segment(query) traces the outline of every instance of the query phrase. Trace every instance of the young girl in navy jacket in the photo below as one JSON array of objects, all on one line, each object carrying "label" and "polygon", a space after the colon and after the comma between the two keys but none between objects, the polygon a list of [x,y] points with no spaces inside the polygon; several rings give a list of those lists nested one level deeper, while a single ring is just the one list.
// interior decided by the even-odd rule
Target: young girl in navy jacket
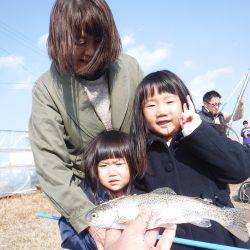
[{"label": "young girl in navy jacket", "polygon": [[[240,143],[230,140],[225,136],[220,134],[212,127],[206,123],[202,122],[194,107],[190,94],[187,88],[180,78],[170,71],[164,70],[149,74],[142,81],[138,88],[135,96],[131,132],[138,176],[135,184],[136,188],[149,192],[160,187],[166,186],[172,188],[177,194],[208,199],[218,206],[225,207],[233,207],[230,197],[230,192],[228,184],[233,184],[240,183],[247,179],[250,175],[250,150],[243,147]],[[247,243],[242,242],[216,222],[212,221],[212,226],[208,228],[199,227],[189,224],[182,224],[177,227],[177,237],[187,238],[202,241],[233,246],[247,247]],[[174,244],[172,249],[196,249],[187,246]]]},{"label": "young girl in navy jacket", "polygon": [[[134,179],[134,161],[129,137],[126,133],[116,130],[110,130],[108,131],[103,131],[88,145],[84,154],[84,168],[85,178],[80,185],[91,202],[97,205],[111,199],[115,198],[135,192],[131,181]],[[104,229],[95,229],[91,227],[78,234],[66,219],[62,217],[59,222],[63,248],[73,250],[88,250],[103,249],[102,243],[100,237],[102,238],[105,232]],[[151,239],[148,243],[149,248],[154,242],[156,239],[159,228],[147,233],[146,239]],[[159,243],[166,246],[166,242],[170,242],[171,236],[166,229],[166,234]],[[114,236],[117,237],[117,231]]]}]

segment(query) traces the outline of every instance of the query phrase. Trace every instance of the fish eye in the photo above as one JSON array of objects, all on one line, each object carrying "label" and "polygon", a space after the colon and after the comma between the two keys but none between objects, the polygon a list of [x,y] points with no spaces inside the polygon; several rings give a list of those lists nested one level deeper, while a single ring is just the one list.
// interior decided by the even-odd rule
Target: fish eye
[{"label": "fish eye", "polygon": [[97,213],[93,213],[92,216],[93,218],[97,218]]}]

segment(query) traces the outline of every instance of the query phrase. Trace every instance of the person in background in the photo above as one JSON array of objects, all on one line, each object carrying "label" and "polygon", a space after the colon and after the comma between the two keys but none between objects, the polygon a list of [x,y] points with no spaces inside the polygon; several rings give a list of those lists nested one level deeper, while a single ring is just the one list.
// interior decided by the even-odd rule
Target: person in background
[{"label": "person in background", "polygon": [[29,125],[29,135],[37,172],[41,188],[57,210],[72,226],[77,233],[84,231],[87,227],[84,220],[85,214],[93,205],[79,185],[84,178],[84,174],[80,167],[82,163],[82,155],[87,144],[98,134],[102,131],[114,128],[125,132],[129,132],[131,117],[131,112],[135,89],[142,78],[143,74],[136,60],[129,56],[121,53],[121,41],[110,9],[105,0],[56,0],[51,12],[48,42],[48,52],[52,62],[50,69],[37,80],[32,91],[32,108]]},{"label": "person in background", "polygon": [[246,147],[250,148],[250,127],[248,125],[248,121],[244,120],[243,123],[243,127],[241,131],[241,137],[243,137],[243,145]]},{"label": "person in background", "polygon": [[[219,109],[221,105],[221,96],[217,91],[213,90],[212,91],[206,92],[203,97],[203,103],[202,110],[198,112],[198,113],[203,121],[207,122],[213,126],[219,131],[224,133],[225,132],[227,128],[227,124],[230,120],[232,116],[232,114],[224,112],[223,113],[219,111]],[[243,117],[244,109],[244,103],[243,99],[241,99],[239,105],[235,114],[233,118],[233,121],[239,120]]]}]

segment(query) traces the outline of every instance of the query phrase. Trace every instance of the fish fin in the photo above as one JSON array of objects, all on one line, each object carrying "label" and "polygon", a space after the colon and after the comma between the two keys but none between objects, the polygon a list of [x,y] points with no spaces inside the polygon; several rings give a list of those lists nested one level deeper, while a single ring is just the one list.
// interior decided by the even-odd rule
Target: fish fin
[{"label": "fish fin", "polygon": [[198,200],[204,203],[205,204],[213,204],[213,201],[211,199],[205,198],[203,199],[198,197],[194,197],[194,199]]},{"label": "fish fin", "polygon": [[194,224],[193,225],[206,228],[211,227],[211,223],[210,220],[206,219],[201,219],[203,220],[196,221],[198,220],[190,222],[190,224]]},{"label": "fish fin", "polygon": [[98,205],[105,205],[110,203],[114,203],[114,201],[116,201],[124,199],[130,196],[133,196],[131,195],[123,195],[123,196],[116,198],[114,198],[114,199],[103,202],[100,204]]},{"label": "fish fin", "polygon": [[247,223],[250,223],[250,209],[246,209],[244,210],[246,215],[246,219]]},{"label": "fish fin", "polygon": [[213,202],[213,200],[212,199],[204,198],[203,201],[204,202],[208,204],[212,204]]},{"label": "fish fin", "polygon": [[235,208],[224,208],[223,210],[222,208],[223,217],[217,221],[231,233],[238,238],[243,241],[246,242],[249,240],[249,236],[248,231],[246,226],[247,222],[247,218],[248,220],[250,216],[249,214],[249,210],[245,209]]},{"label": "fish fin", "polygon": [[175,191],[168,187],[161,187],[163,188],[159,188],[152,191],[151,193],[164,194],[169,194],[176,195]]}]

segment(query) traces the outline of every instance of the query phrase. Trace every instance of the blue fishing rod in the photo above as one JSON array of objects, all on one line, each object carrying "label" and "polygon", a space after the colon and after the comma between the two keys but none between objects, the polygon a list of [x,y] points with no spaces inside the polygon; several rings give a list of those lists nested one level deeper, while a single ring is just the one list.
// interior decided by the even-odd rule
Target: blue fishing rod
[{"label": "blue fishing rod", "polygon": [[[242,248],[234,247],[223,245],[211,243],[200,241],[193,240],[181,238],[176,237],[175,236],[174,243],[191,246],[208,249],[217,250],[247,250],[246,248]],[[161,235],[160,236],[159,234],[158,239],[160,239]]]},{"label": "blue fishing rod", "polygon": [[[185,245],[198,247],[207,249],[218,250],[248,250],[244,248],[233,247],[224,245],[216,244],[200,241],[198,241],[187,239],[175,237],[174,242],[175,243]],[[42,218],[57,220],[59,220],[60,217],[59,216],[55,216],[50,214],[45,214],[40,212],[35,215]],[[162,235],[158,235],[158,239],[160,239]]]}]

